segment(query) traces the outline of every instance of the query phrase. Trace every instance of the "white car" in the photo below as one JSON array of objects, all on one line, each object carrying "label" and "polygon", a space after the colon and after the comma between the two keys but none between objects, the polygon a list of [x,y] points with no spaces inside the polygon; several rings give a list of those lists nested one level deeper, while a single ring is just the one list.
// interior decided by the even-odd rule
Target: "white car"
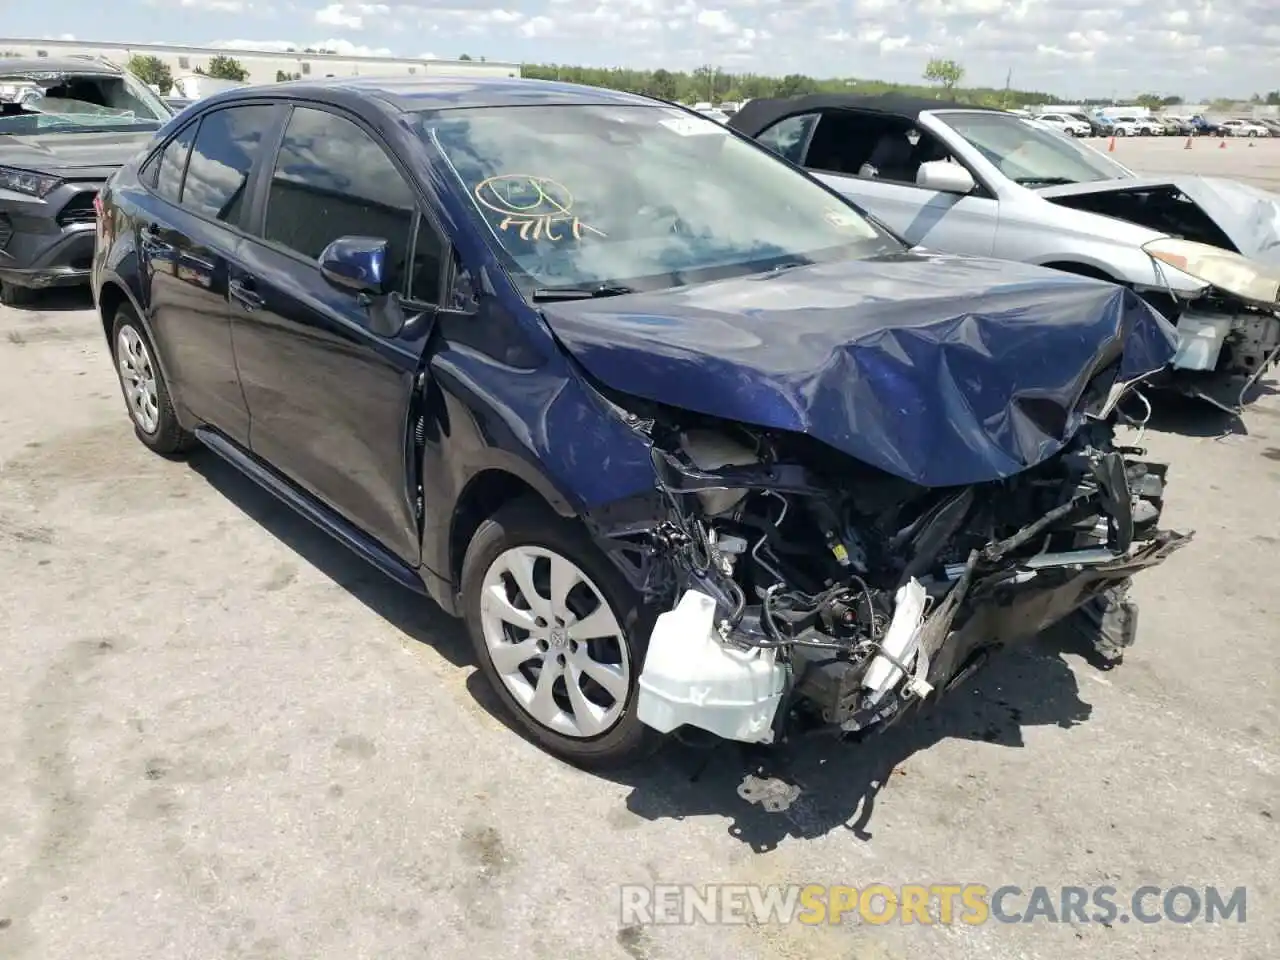
[{"label": "white car", "polygon": [[1220,125],[1222,129],[1227,135],[1235,137],[1265,137],[1270,136],[1270,130],[1263,125],[1244,119],[1232,119],[1222,121]]},{"label": "white car", "polygon": [[1039,115],[1035,119],[1062,132],[1072,136],[1088,136],[1091,131],[1089,124],[1064,114],[1048,113]]},{"label": "white car", "polygon": [[1158,121],[1148,118],[1140,118],[1130,115],[1105,118],[1110,122],[1113,135],[1118,136],[1148,136],[1163,135],[1165,131],[1164,126]]}]

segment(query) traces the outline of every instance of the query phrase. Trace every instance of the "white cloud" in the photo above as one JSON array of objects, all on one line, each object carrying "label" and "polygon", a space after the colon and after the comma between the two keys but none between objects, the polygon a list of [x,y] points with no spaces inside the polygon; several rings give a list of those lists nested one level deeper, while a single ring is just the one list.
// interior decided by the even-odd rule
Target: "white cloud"
[{"label": "white cloud", "polygon": [[343,28],[362,29],[363,25],[363,17],[358,13],[348,13],[348,8],[342,4],[332,4],[316,11],[314,18],[317,23]]},{"label": "white cloud", "polygon": [[[412,0],[365,3],[351,0],[178,0],[192,15],[215,4],[242,6],[247,15],[274,9],[278,19],[324,24],[337,39],[324,44],[363,52],[390,49],[409,55],[415,40],[455,57],[463,51],[489,59],[688,69],[710,63],[728,70],[921,82],[924,65],[931,56],[954,58],[964,65],[967,84],[1003,86],[1008,71],[1016,88],[1045,90],[1067,97],[1155,92],[1180,93],[1188,97],[1264,93],[1280,85],[1273,68],[1280,43],[1280,3],[1275,0],[976,0],[519,0]],[[173,0],[153,0],[152,14],[173,6]]]}]

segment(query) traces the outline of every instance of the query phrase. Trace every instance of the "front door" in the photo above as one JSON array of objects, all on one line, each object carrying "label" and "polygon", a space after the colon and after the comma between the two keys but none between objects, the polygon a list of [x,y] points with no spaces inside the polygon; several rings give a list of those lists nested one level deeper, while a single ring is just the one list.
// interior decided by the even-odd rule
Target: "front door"
[{"label": "front door", "polygon": [[420,515],[410,420],[425,342],[420,335],[384,337],[370,329],[370,305],[366,297],[329,283],[320,273],[318,257],[330,242],[344,236],[377,237],[389,242],[388,284],[405,296],[409,315],[438,303],[445,243],[427,218],[420,215],[414,191],[382,145],[353,118],[317,108],[294,107],[287,121],[278,154],[264,167],[263,206],[255,214],[255,235],[230,275],[232,329],[240,380],[251,417],[250,450],[412,566],[420,563]]}]

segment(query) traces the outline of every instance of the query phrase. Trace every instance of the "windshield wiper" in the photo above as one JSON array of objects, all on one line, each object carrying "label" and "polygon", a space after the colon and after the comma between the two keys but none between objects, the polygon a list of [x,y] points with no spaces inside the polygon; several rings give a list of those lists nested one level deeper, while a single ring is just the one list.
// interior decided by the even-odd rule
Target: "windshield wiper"
[{"label": "windshield wiper", "polygon": [[562,300],[573,300],[617,296],[636,292],[633,288],[623,285],[605,283],[592,286],[543,287],[535,288],[532,293],[532,301],[537,302],[544,302]]},{"label": "windshield wiper", "polygon": [[1014,182],[1020,185],[1028,186],[1033,185],[1043,186],[1064,185],[1069,185],[1079,183],[1076,179],[1061,177],[1025,177],[1021,178],[1014,178]]}]

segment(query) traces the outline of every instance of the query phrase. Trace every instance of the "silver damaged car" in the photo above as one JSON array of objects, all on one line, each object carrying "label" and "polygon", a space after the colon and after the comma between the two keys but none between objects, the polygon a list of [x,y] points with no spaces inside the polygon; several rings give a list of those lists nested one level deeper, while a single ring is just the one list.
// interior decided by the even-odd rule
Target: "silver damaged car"
[{"label": "silver damaged car", "polygon": [[1280,196],[1228,179],[1193,176],[1142,176],[1088,146],[1031,124],[1005,111],[895,95],[867,97],[819,93],[811,96],[751,101],[730,120],[729,127],[754,138],[837,189],[913,245],[945,252],[1018,260],[1109,280],[1131,287],[1176,324],[1181,342],[1168,385],[1231,409],[1239,409],[1254,382],[1280,359]]}]

